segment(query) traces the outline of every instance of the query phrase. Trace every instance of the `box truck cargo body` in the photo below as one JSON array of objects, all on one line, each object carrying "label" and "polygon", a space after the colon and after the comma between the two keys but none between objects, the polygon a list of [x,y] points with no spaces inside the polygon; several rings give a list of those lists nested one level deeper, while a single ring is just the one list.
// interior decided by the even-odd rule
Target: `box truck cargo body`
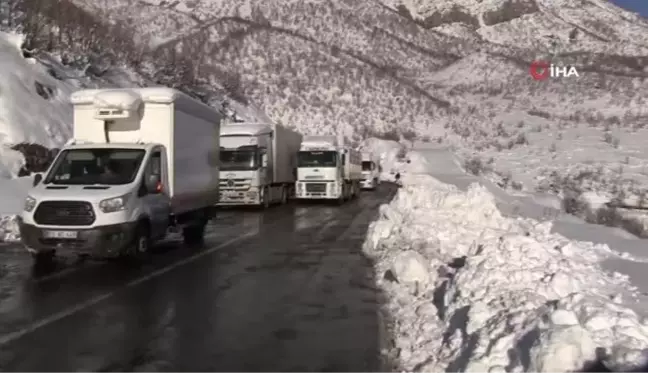
[{"label": "box truck cargo body", "polygon": [[333,199],[342,202],[354,197],[358,194],[362,177],[361,166],[361,154],[355,150],[340,144],[335,136],[305,136],[298,154],[298,163],[296,197],[300,199]]},{"label": "box truck cargo body", "polygon": [[294,185],[296,178],[296,157],[301,144],[302,136],[299,132],[281,125],[272,123],[231,123],[221,127],[220,151],[221,167],[220,190],[219,206],[236,205],[247,205],[268,206],[275,203],[285,203],[293,193]]},{"label": "box truck cargo body", "polygon": [[164,238],[169,230],[181,229],[186,243],[200,243],[219,196],[219,133],[222,116],[218,111],[173,89],[165,88],[137,88],[129,89],[84,90],[73,93],[71,100],[74,107],[74,137],[61,150],[43,178],[36,178],[27,198],[20,220],[21,238],[27,249],[38,258],[49,257],[57,250],[101,257],[144,257],[152,243]]},{"label": "box truck cargo body", "polygon": [[363,189],[374,190],[376,189],[380,182],[379,178],[380,174],[379,157],[376,157],[373,153],[367,152],[362,152],[362,171],[363,179],[361,185]]}]

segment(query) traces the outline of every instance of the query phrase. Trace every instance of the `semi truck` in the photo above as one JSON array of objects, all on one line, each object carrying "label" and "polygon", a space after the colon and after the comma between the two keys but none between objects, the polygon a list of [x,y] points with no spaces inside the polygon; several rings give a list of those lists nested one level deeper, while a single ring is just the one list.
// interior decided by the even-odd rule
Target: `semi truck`
[{"label": "semi truck", "polygon": [[379,177],[380,175],[380,165],[377,157],[375,157],[373,153],[367,152],[362,152],[362,171],[363,179],[361,185],[362,189],[375,190],[380,183]]},{"label": "semi truck", "polygon": [[302,140],[302,135],[298,132],[276,123],[231,123],[221,127],[220,149],[221,169],[219,206],[231,206],[252,205],[266,208],[275,203],[285,204],[293,195],[296,177],[296,159]]},{"label": "semi truck", "polygon": [[362,179],[361,166],[361,153],[340,143],[335,136],[305,136],[302,142],[297,159],[298,164],[297,173],[296,199],[327,199],[336,200],[341,203],[358,195],[360,190],[360,183]]},{"label": "semi truck", "polygon": [[169,232],[182,233],[185,243],[195,245],[203,242],[206,223],[212,218],[219,195],[219,133],[222,116],[218,111],[174,89],[155,87],[151,88],[82,90],[71,94],[73,109],[73,137],[60,151],[44,175],[36,174],[19,219],[21,241],[38,262],[51,259],[57,252],[83,256],[146,259],[154,243],[165,238]]}]

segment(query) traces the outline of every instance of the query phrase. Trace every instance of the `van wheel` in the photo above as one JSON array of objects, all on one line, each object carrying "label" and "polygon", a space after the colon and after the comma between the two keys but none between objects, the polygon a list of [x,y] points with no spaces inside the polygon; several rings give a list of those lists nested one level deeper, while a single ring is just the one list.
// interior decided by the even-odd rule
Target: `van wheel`
[{"label": "van wheel", "polygon": [[133,258],[140,262],[145,261],[149,259],[151,254],[150,249],[151,244],[150,231],[147,225],[143,223],[139,226],[135,235],[133,247]]},{"label": "van wheel", "polygon": [[193,225],[183,228],[183,240],[186,245],[191,246],[199,246],[203,245],[204,241],[204,237],[207,221],[206,221]]},{"label": "van wheel", "polygon": [[150,231],[146,223],[141,223],[137,228],[135,232],[131,243],[122,254],[121,259],[128,265],[138,265],[146,263],[150,258],[150,248],[151,242],[150,235]]}]

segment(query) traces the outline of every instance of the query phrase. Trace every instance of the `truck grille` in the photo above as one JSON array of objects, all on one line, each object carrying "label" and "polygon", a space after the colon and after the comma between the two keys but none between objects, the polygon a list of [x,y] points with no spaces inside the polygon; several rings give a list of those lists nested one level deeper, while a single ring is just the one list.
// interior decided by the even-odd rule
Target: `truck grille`
[{"label": "truck grille", "polygon": [[44,201],[39,204],[34,214],[34,220],[37,224],[42,225],[75,226],[85,226],[92,225],[96,218],[91,204],[84,201]]},{"label": "truck grille", "polygon": [[249,179],[221,179],[219,183],[221,189],[230,190],[246,190],[250,188],[251,182]]},{"label": "truck grille", "polygon": [[327,184],[325,183],[306,183],[306,192],[311,193],[324,193],[326,192]]}]

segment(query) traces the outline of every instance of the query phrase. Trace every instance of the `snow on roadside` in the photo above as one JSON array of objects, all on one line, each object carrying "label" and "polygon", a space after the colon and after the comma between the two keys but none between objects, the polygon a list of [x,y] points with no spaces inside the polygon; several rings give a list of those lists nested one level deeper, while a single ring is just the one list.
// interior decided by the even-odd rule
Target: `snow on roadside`
[{"label": "snow on roadside", "polygon": [[648,322],[639,319],[635,312],[624,306],[621,294],[630,294],[633,290],[625,277],[607,275],[598,264],[609,252],[608,246],[572,241],[551,232],[551,222],[540,223],[530,219],[504,217],[497,209],[493,195],[476,183],[463,192],[424,173],[423,157],[416,157],[414,152],[410,169],[403,177],[403,186],[393,201],[381,207],[381,217],[370,227],[365,244],[366,252],[377,259],[381,285],[390,295],[389,311],[395,319],[396,345],[402,370],[411,371],[560,371],[581,370],[588,364],[601,360],[610,368],[626,370],[647,363],[644,349],[648,347]]}]

